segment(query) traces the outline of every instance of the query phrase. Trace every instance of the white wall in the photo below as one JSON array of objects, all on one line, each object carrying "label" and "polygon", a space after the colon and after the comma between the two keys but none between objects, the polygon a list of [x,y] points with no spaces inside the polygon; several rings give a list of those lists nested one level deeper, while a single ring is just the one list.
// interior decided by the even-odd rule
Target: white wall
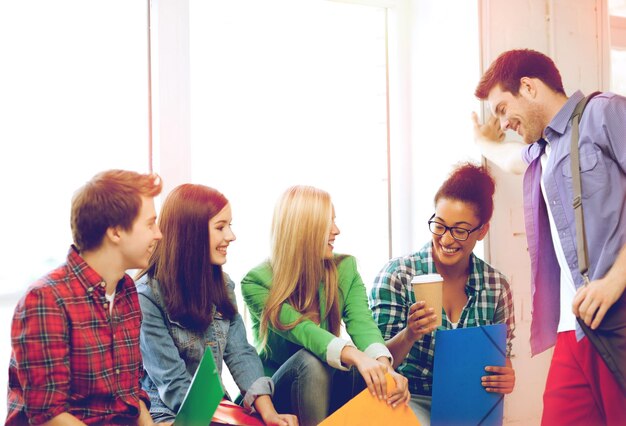
[{"label": "white wall", "polygon": [[[607,26],[602,17],[606,14],[606,2],[602,0],[576,0],[576,7],[572,7],[573,2],[566,0],[480,0],[482,65],[484,70],[501,52],[514,48],[530,48],[538,50],[551,56],[561,71],[567,95],[580,88],[584,93],[605,89],[609,71],[606,61],[608,57]],[[494,165],[490,165],[497,181],[496,206],[486,244],[486,257],[495,266],[507,275],[513,286],[517,328],[513,348],[517,382],[514,393],[505,399],[505,423],[511,425],[539,425],[542,406],[542,395],[552,350],[547,351],[533,358],[530,357],[529,336],[531,312],[530,277],[530,264],[528,255],[522,208],[522,177],[509,175],[503,172]],[[507,138],[514,139],[510,133]]]}]

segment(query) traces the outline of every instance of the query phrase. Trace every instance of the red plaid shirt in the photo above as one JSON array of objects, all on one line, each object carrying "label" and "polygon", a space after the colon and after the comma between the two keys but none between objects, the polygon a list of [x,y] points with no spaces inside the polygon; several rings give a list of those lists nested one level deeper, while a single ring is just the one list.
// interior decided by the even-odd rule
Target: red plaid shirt
[{"label": "red plaid shirt", "polygon": [[149,407],[149,399],[139,384],[142,366],[139,342],[141,314],[134,282],[127,274],[117,285],[112,314],[105,296],[105,285],[101,277],[85,263],[73,246],[67,257],[67,262],[32,285],[16,307],[12,325],[12,353],[9,369],[8,414],[6,425],[18,425],[43,423],[64,412],[68,412],[88,424],[135,424],[138,417],[140,397]]}]

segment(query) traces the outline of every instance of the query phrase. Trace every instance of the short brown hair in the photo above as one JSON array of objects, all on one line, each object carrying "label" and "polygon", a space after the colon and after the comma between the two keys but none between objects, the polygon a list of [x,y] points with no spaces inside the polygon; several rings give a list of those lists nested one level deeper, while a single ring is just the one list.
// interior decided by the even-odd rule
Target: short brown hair
[{"label": "short brown hair", "polygon": [[99,247],[108,228],[119,226],[126,231],[130,229],[138,214],[142,203],[141,196],[154,197],[161,193],[162,187],[162,181],[157,174],[141,174],[136,172],[123,170],[109,170],[97,174],[74,194],[72,201],[71,216],[71,226],[74,243],[80,251],[91,250]]},{"label": "short brown hair", "polygon": [[496,86],[500,86],[501,90],[505,92],[509,92],[516,96],[518,95],[520,86],[521,77],[537,78],[557,93],[565,94],[560,73],[552,60],[547,56],[542,53],[528,49],[518,49],[504,52],[492,63],[482,77],[475,91],[475,96],[482,100],[487,99],[490,91]]}]

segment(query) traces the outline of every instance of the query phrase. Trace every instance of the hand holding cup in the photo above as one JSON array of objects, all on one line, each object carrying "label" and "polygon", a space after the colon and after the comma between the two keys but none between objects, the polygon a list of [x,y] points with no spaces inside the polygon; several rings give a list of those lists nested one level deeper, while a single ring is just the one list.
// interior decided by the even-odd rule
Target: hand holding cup
[{"label": "hand holding cup", "polygon": [[427,306],[425,301],[419,301],[410,306],[409,315],[407,321],[406,331],[409,339],[414,342],[421,339],[425,335],[433,332],[437,327],[437,316],[434,312],[434,309]]}]

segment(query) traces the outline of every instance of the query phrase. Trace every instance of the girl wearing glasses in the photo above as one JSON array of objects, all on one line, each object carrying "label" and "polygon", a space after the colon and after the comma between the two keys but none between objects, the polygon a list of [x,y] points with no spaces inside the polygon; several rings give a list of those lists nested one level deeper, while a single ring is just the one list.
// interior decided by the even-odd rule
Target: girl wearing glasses
[{"label": "girl wearing glasses", "polygon": [[[374,317],[394,358],[394,368],[409,379],[410,405],[422,425],[429,425],[433,377],[432,375],[435,345],[434,321],[438,316],[442,316],[442,328],[449,329],[503,323],[507,324],[506,367],[488,366],[482,384],[488,392],[511,393],[515,383],[515,373],[510,362],[511,344],[514,328],[514,315],[511,289],[505,277],[491,266],[473,254],[475,244],[486,236],[493,210],[494,180],[485,168],[467,163],[458,166],[438,190],[434,198],[435,212],[427,222],[433,238],[416,253],[390,260],[376,277],[370,296],[370,302]],[[415,301],[411,283],[412,276],[438,272],[443,278],[443,308],[441,312],[435,312],[421,301]]]}]

